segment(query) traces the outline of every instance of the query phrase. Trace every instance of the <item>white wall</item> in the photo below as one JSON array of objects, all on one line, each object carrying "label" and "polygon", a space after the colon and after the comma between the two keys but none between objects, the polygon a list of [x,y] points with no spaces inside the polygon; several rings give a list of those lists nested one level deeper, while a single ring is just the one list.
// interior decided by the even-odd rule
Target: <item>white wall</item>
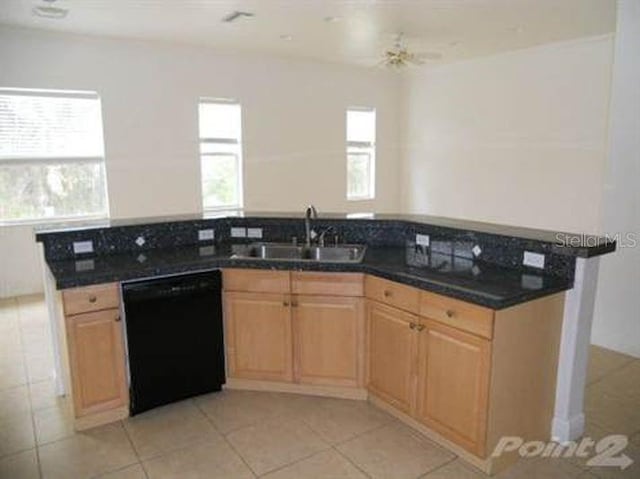
[{"label": "white wall", "polygon": [[[96,90],[102,98],[110,211],[113,218],[189,213],[201,211],[197,126],[197,103],[200,96],[236,98],[242,103],[245,171],[245,208],[253,210],[290,210],[302,212],[304,206],[312,201],[321,211],[368,211],[391,212],[399,210],[398,173],[399,79],[391,73],[370,69],[257,56],[223,54],[203,48],[69,35],[0,27],[0,87],[19,87]],[[375,201],[352,203],[346,201],[345,128],[345,109],[352,105],[377,107],[377,184]],[[34,271],[35,249],[30,228],[0,228],[0,297],[41,290],[39,271]]]},{"label": "white wall", "polygon": [[603,229],[611,235],[631,233],[636,243],[621,240],[617,253],[602,257],[592,333],[593,343],[640,357],[640,57],[638,50],[640,43],[640,3],[636,0],[621,0],[619,4],[613,75],[610,132],[610,153],[604,192]]},{"label": "white wall", "polygon": [[609,36],[554,44],[436,67],[408,77],[405,83],[406,154],[403,178],[403,206],[406,211],[576,232],[596,232],[600,227],[600,208],[606,151],[608,112],[613,39]]}]

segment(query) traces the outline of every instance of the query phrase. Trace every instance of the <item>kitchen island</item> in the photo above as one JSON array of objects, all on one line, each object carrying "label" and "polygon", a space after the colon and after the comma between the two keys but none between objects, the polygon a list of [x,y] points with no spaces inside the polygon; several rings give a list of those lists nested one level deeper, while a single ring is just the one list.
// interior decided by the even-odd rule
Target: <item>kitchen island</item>
[{"label": "kitchen island", "polygon": [[[571,235],[434,218],[399,217],[347,218],[333,215],[314,220],[312,227],[319,232],[331,231],[342,242],[368,245],[361,263],[258,259],[247,256],[247,248],[257,241],[288,242],[304,236],[302,219],[288,215],[246,214],[241,217],[149,219],[37,233],[48,268],[50,309],[68,338],[77,316],[69,313],[64,296],[98,298],[84,306],[92,310],[101,302],[100,288],[117,301],[121,281],[221,268],[224,272],[225,338],[227,357],[227,386],[370,399],[489,473],[499,469],[513,459],[506,456],[496,459],[489,456],[500,437],[517,434],[527,439],[548,440],[563,424],[563,369],[563,346],[572,321],[584,316],[586,262],[615,249],[615,243],[591,237],[579,245]],[[80,427],[127,415],[124,362],[116,357],[103,369],[119,383],[108,396],[109,407],[80,408]],[[109,352],[118,357],[118,328],[109,316],[102,329],[111,333]],[[522,263],[529,255],[543,255],[536,268]],[[53,305],[55,297],[61,298],[64,314]],[[117,312],[122,306],[112,301],[107,309]],[[574,340],[574,354],[580,352]],[[575,390],[569,387],[569,401]]]}]

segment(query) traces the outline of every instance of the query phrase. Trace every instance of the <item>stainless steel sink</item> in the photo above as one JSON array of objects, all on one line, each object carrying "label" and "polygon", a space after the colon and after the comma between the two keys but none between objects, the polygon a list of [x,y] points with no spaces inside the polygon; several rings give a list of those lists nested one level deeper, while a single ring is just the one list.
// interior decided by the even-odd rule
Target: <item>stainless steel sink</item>
[{"label": "stainless steel sink", "polygon": [[339,263],[357,263],[361,262],[366,251],[366,245],[313,246],[309,247],[301,246],[285,243],[253,243],[240,251],[235,252],[234,257],[246,259],[293,261],[305,261]]},{"label": "stainless steel sink", "polygon": [[248,252],[248,257],[260,259],[282,259],[299,260],[304,257],[304,247],[290,244],[270,243],[255,243],[249,245],[247,252]]},{"label": "stainless steel sink", "polygon": [[309,259],[322,262],[361,262],[364,256],[366,246],[362,245],[341,245],[343,246],[325,247],[318,246],[309,248],[306,252],[308,253]]}]

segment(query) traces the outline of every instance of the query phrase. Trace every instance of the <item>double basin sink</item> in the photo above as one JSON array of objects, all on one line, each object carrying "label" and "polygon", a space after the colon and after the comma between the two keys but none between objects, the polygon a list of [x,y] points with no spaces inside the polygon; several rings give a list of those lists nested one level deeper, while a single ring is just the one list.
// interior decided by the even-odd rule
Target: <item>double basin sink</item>
[{"label": "double basin sink", "polygon": [[291,261],[302,261],[336,263],[359,263],[363,260],[366,249],[366,245],[311,246],[310,247],[286,243],[252,243],[240,252],[235,252],[234,257],[244,259],[268,260]]}]

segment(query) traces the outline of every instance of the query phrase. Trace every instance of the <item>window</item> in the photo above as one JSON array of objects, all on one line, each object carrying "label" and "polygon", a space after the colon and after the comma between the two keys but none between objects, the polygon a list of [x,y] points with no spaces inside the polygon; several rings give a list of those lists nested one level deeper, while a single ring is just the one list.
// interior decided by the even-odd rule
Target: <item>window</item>
[{"label": "window", "polygon": [[237,208],[242,207],[242,159],[241,136],[241,106],[236,102],[228,100],[215,100],[201,99],[199,106],[199,128],[202,184],[203,204],[204,210],[213,210]]},{"label": "window", "polygon": [[100,99],[95,92],[84,92],[12,89],[0,89],[0,222],[12,222],[95,217],[105,217],[108,213],[104,159],[103,137]]},{"label": "window", "polygon": [[375,147],[376,113],[374,108],[349,108],[347,112],[347,200],[358,200],[373,199],[375,195]]}]

